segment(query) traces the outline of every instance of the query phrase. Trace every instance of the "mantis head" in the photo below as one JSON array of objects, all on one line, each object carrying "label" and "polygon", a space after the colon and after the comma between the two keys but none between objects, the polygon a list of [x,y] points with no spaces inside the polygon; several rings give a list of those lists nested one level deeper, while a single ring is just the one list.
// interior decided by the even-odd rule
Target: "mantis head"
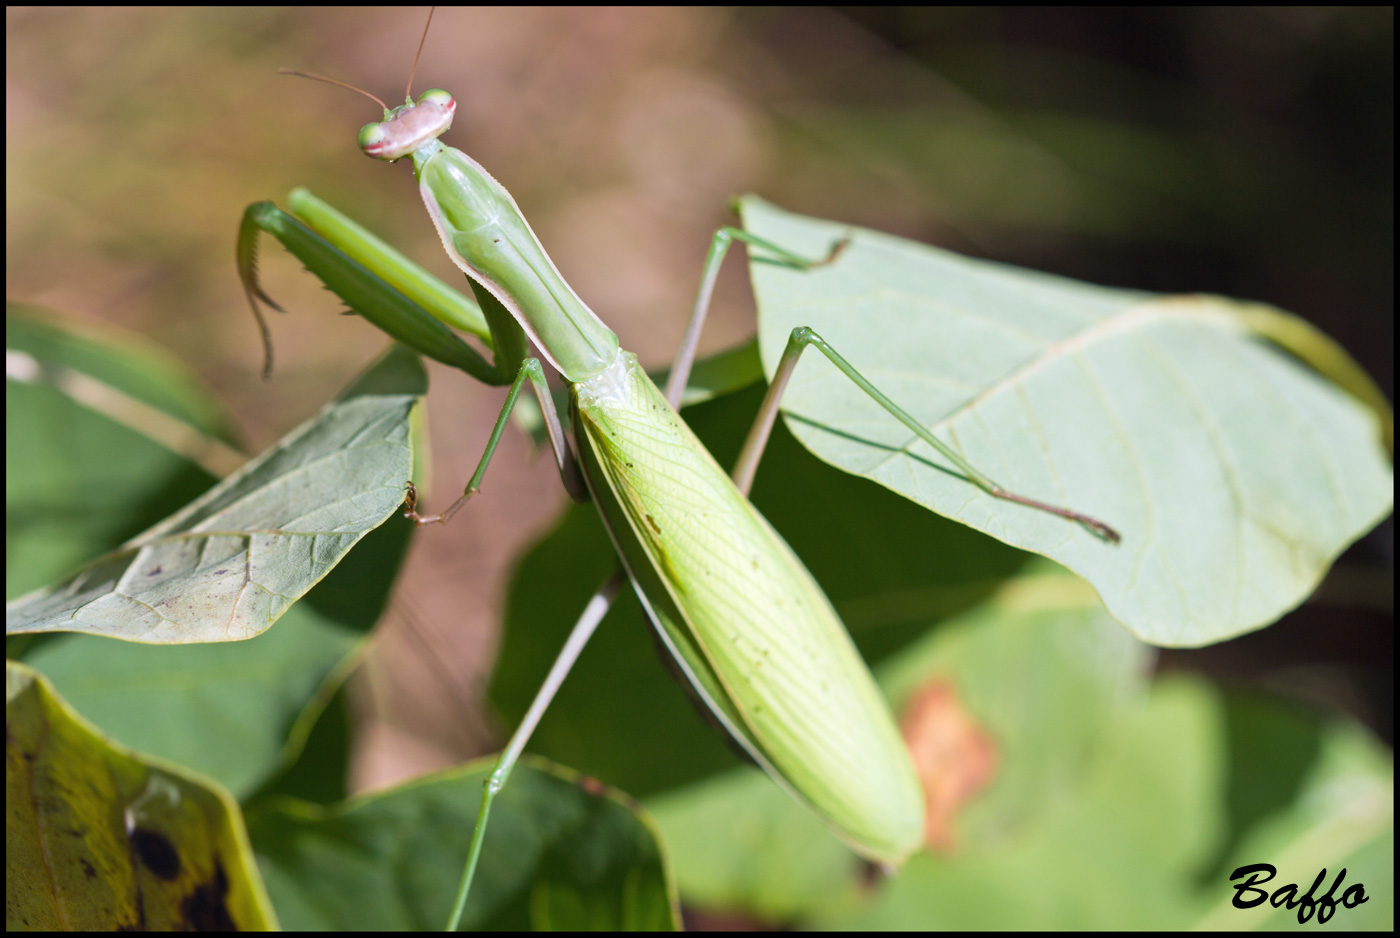
[{"label": "mantis head", "polygon": [[360,131],[358,140],[360,148],[367,155],[380,160],[393,161],[408,155],[430,141],[434,140],[450,127],[456,107],[455,99],[445,90],[431,89],[422,94],[416,103],[408,98],[403,106],[391,110],[386,108],[384,121],[366,124]]},{"label": "mantis head", "polygon": [[424,92],[415,104],[410,95],[406,95],[404,105],[391,109],[380,98],[354,85],[318,74],[283,68],[278,73],[310,79],[348,89],[371,99],[383,108],[384,120],[364,125],[359,134],[358,143],[363,152],[374,158],[391,162],[407,156],[432,141],[450,128],[456,106],[455,99],[446,90],[432,89]]}]

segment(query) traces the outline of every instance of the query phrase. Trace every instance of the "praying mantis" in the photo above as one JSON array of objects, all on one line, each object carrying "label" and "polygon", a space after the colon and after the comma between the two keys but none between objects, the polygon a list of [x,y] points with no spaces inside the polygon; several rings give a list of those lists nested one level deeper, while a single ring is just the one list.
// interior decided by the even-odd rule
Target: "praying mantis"
[{"label": "praying mantis", "polygon": [[[539,196],[529,190],[528,185],[524,186],[519,181],[520,175],[518,164],[509,160],[504,160],[498,154],[494,153],[488,156],[479,152],[479,144],[474,143],[469,145],[464,143],[459,143],[459,145],[468,148],[478,158],[491,167],[510,188],[514,191],[522,205],[527,210],[533,224],[542,236],[545,243],[560,261],[570,280],[575,280],[574,267],[569,266],[567,256],[560,256],[560,250],[556,245],[560,243],[560,238],[556,238],[556,231],[550,230],[551,224],[547,221],[541,225],[539,217],[542,212],[539,205],[543,203],[547,208],[547,200],[539,199]],[[637,330],[631,329],[627,329],[623,322],[616,321],[615,306],[609,301],[598,302],[595,298],[599,296],[599,291],[591,288],[591,284],[575,281],[574,286],[577,287],[581,294],[594,304],[594,307],[603,313],[603,318],[624,337],[624,346],[634,349],[633,342],[636,342],[636,334]],[[457,531],[452,533],[456,535],[467,532],[462,532],[462,528],[476,528],[478,522],[480,508],[487,507],[483,504],[488,498],[483,498],[472,505],[472,512],[467,512],[457,519],[455,523]],[[469,814],[460,827],[455,827],[454,832],[444,837],[444,840],[458,840],[461,845],[463,853],[465,853],[466,843],[466,830],[469,826],[470,815]],[[465,125],[466,130],[478,129],[483,130],[492,125],[481,120],[473,120],[473,122],[466,122],[459,112],[458,119],[458,125]],[[615,268],[616,274],[610,272],[610,276],[619,276],[619,280],[627,276],[626,267],[623,266],[627,259],[627,251],[618,251],[619,255],[624,255],[619,258],[620,266]],[[228,241],[227,235],[231,233],[225,230],[224,235],[217,244],[220,246],[220,258],[224,260],[225,277],[227,275],[227,244],[224,243]],[[433,536],[435,532],[430,532],[429,538],[420,538],[420,540],[429,540],[435,543],[423,543],[422,547],[434,547],[434,549],[440,549],[443,540],[442,536]],[[421,218],[417,212],[416,207],[408,206],[403,206],[403,216],[417,221],[422,228]],[[500,472],[501,460],[497,459],[490,471],[489,483],[496,483],[503,473]],[[1131,521],[1122,515],[1115,509],[1112,515],[1105,515],[1105,517],[1112,518],[1114,522],[1125,522],[1124,531],[1130,531],[1131,525],[1127,523]],[[407,185],[407,175],[400,167],[395,173],[392,180],[393,185]],[[819,245],[810,245],[805,247],[806,251],[812,252],[812,256],[818,256],[825,252],[826,246],[826,241]],[[769,457],[764,460],[764,472],[767,482],[771,482],[774,478],[774,471],[771,467],[771,462]],[[367,161],[361,160],[354,160],[345,154],[342,160],[348,164],[364,165],[365,171],[369,172]],[[696,251],[696,266],[699,266],[699,248],[702,243],[698,237],[686,242],[686,244],[693,244]],[[501,492],[499,486],[493,486],[493,490],[486,491],[490,501],[500,497]],[[450,84],[445,84],[445,80],[441,78],[433,78],[440,83],[444,83],[446,87],[457,89],[463,87],[463,84],[455,80]],[[288,297],[278,288],[273,288],[272,294],[280,300],[286,301]],[[262,195],[266,192],[273,192],[280,189],[274,189],[270,188],[264,189],[260,188],[252,190],[253,195]],[[805,550],[799,545],[799,549],[804,554],[804,558],[808,563],[812,565],[813,570],[819,570],[819,568],[813,560],[806,557]],[[246,323],[240,319],[235,319],[231,324],[240,329],[246,329]],[[226,223],[231,220],[231,214],[225,209],[219,213]],[[847,622],[850,622],[854,627],[859,625],[857,617],[853,616],[847,616]],[[327,183],[321,182],[322,176],[318,174],[312,175],[312,179],[319,182],[318,189]],[[326,333],[333,333],[340,326],[327,326],[321,330]],[[573,622],[573,615],[559,616],[560,622]],[[329,72],[333,74],[346,74],[347,70],[351,74],[357,74],[353,69],[347,69],[346,71],[334,70]],[[340,332],[353,334],[354,330],[353,326],[344,326],[344,328],[340,328]],[[252,350],[252,342],[242,342],[238,344],[248,350]],[[460,622],[455,622],[451,619],[446,619],[443,624],[451,623],[451,627],[459,627]],[[493,862],[493,858],[489,855],[483,865],[488,869]],[[790,536],[776,516],[772,518],[778,523],[778,528],[783,529],[785,535]],[[458,135],[458,140],[462,139],[461,134],[464,127],[460,126],[453,132]],[[498,837],[501,833],[501,829],[497,826],[491,833]],[[487,883],[478,882],[475,890],[482,890]],[[689,283],[690,277],[686,276],[686,286],[687,290],[693,287],[693,283]],[[553,640],[550,644],[550,653],[557,649],[557,645]],[[240,208],[248,199],[246,195],[237,203]],[[789,198],[791,203],[801,206],[801,200]],[[909,399],[905,394],[900,392],[899,399],[903,401]],[[281,164],[282,161],[268,160],[266,164]],[[473,892],[473,902],[483,897]],[[470,471],[470,463],[465,463],[462,468]],[[363,188],[369,192],[375,189],[373,185]],[[304,325],[310,321],[304,318],[299,325]],[[444,889],[439,889],[438,896],[448,891]],[[846,610],[843,606],[839,606],[843,612],[843,616],[846,616]],[[502,812],[505,806],[498,806],[497,812]],[[463,112],[468,111],[469,105],[463,105]],[[832,588],[832,595],[837,596],[836,589],[829,587],[826,588]],[[670,304],[679,309],[680,302],[675,302],[675,304]],[[601,578],[602,571],[599,571],[595,578]],[[599,777],[608,778],[608,774],[599,774]],[[494,411],[496,407],[491,407],[491,416],[494,416]],[[578,189],[573,186],[568,186],[568,189],[574,189],[576,193]],[[571,678],[570,683],[574,683],[578,676]],[[782,239],[778,239],[778,244],[786,244]],[[247,337],[242,333],[234,333],[240,337]],[[841,262],[840,258],[834,266],[839,267]],[[588,582],[587,587],[591,588],[594,582]],[[833,242],[838,236],[833,234],[831,238]],[[801,274],[794,274],[794,280],[801,276]],[[375,168],[373,172],[379,175],[379,169]],[[181,224],[185,224],[186,218],[181,218]],[[370,180],[371,183],[378,182],[377,178]],[[344,144],[350,143],[347,135]],[[224,343],[228,346],[234,346],[235,343]],[[813,272],[813,276],[823,270],[818,268],[818,272]],[[303,162],[295,160],[287,160],[287,162]],[[270,75],[270,66],[265,69]],[[421,252],[424,256],[428,256],[428,252]],[[447,140],[453,140],[450,133]],[[832,840],[833,847],[836,846],[836,841]],[[304,95],[309,98],[316,96],[314,95]],[[574,613],[575,609],[571,609],[567,612]],[[554,710],[559,710],[559,706],[555,705]],[[358,119],[353,125],[358,127]],[[173,213],[167,213],[167,217],[171,217]],[[808,365],[804,364],[801,368],[808,368]],[[798,545],[798,541],[794,539],[794,545]],[[760,781],[760,784],[767,784],[766,781]],[[410,202],[406,198],[401,202]],[[587,276],[587,267],[585,267],[585,276]],[[483,413],[487,407],[482,407]],[[824,579],[822,585],[827,585]],[[479,451],[479,444],[477,444],[477,451]],[[1133,529],[1134,535],[1138,532]],[[451,480],[456,483],[456,478]],[[761,485],[765,480],[760,480]],[[224,228],[229,227],[225,223]],[[645,351],[638,348],[637,351]],[[728,461],[725,461],[725,465],[728,465]],[[580,510],[580,514],[586,510]],[[258,95],[259,99],[263,95]],[[400,202],[400,200],[395,200],[395,202]],[[426,226],[423,231],[427,231]],[[474,457],[477,452],[473,452]],[[438,504],[438,509],[442,506]],[[515,785],[514,780],[511,785]],[[480,880],[484,876],[479,876]],[[461,473],[465,476],[466,472]],[[507,169],[503,167],[512,167]],[[394,81],[398,81],[397,77]],[[317,329],[321,329],[320,325]],[[981,462],[979,458],[979,466]],[[551,478],[548,482],[552,482]],[[476,515],[475,519],[472,515]]]},{"label": "praying mantis", "polygon": [[[795,554],[746,499],[789,378],[805,348],[814,347],[870,397],[987,494],[1065,519],[1111,545],[1120,534],[1098,518],[1004,490],[867,381],[825,339],[806,327],[796,328],[731,476],[720,468],[676,413],[723,258],[736,241],[800,272],[838,263],[845,241],[836,241],[824,257],[806,258],[737,228],[722,228],[712,239],[690,321],[663,393],[560,275],[510,194],[480,164],[437,139],[451,126],[457,103],[448,92],[434,88],[413,99],[411,74],[402,107],[382,106],[384,120],[364,126],[358,141],[364,154],[388,162],[410,159],[425,206],[450,258],[469,278],[476,304],[457,296],[324,202],[300,189],[291,196],[292,217],[266,202],[247,209],[237,240],[240,276],[272,357],[259,302],[280,309],[258,284],[255,261],[258,231],[271,232],[350,307],[404,344],[490,384],[510,386],[484,454],[461,496],[439,515],[421,514],[412,482],[406,483],[406,515],[420,524],[448,521],[478,491],[513,408],[527,383],[539,402],[560,478],[572,498],[595,501],[619,556],[621,568],[599,586],[483,787],[481,805],[448,928],[459,925],[481,853],[491,807],[551,700],[607,610],[629,579],[666,647],[698,698],[745,753],[861,856],[887,867],[897,866],[921,846],[924,824],[923,792],[893,719],[832,606]],[[569,386],[571,431],[565,433],[531,344]],[[473,333],[491,348],[491,361],[454,336],[448,325]]]}]

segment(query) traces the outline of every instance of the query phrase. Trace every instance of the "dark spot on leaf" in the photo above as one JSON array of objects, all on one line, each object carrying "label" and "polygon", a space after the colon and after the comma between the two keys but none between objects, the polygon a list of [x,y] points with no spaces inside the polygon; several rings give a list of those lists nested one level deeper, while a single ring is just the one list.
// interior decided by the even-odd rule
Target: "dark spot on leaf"
[{"label": "dark spot on leaf", "polygon": [[168,838],[156,831],[138,827],[131,832],[130,839],[134,850],[143,863],[156,877],[168,881],[175,879],[180,872],[180,858],[177,850]]},{"label": "dark spot on leaf", "polygon": [[163,568],[161,566],[157,566],[147,573],[148,576],[155,576],[161,573]]},{"label": "dark spot on leaf", "polygon": [[658,536],[661,532],[661,529],[658,524],[649,513],[644,516],[648,524]]},{"label": "dark spot on leaf", "polygon": [[239,931],[228,910],[225,899],[229,888],[228,880],[221,865],[216,859],[213,880],[198,885],[181,903],[182,918],[193,931]]}]

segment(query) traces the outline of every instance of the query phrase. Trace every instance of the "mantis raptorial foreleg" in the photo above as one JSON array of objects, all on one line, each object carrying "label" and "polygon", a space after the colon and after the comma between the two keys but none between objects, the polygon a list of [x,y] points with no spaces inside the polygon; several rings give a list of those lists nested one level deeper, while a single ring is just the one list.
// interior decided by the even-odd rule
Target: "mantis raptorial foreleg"
[{"label": "mantis raptorial foreleg", "polygon": [[[245,210],[238,233],[236,256],[239,273],[264,345],[264,379],[271,375],[273,360],[272,343],[259,301],[280,312],[282,308],[263,291],[257,278],[257,238],[260,230],[273,235],[349,307],[392,337],[423,354],[464,371],[489,385],[510,384],[527,348],[520,327],[507,315],[487,317],[486,311],[448,287],[307,190],[297,188],[288,198],[295,216],[282,211],[273,202],[255,202]],[[474,335],[492,349],[492,362],[457,337],[449,326]]]},{"label": "mantis raptorial foreleg", "polygon": [[[579,502],[588,498],[575,458],[570,451],[538,358],[526,358],[527,344],[520,326],[491,294],[481,291],[473,304],[339,211],[301,187],[290,195],[291,206],[306,223],[267,202],[255,203],[245,211],[238,238],[238,267],[265,345],[265,376],[272,368],[271,341],[256,300],[282,311],[259,285],[256,272],[256,239],[259,229],[274,235],[351,308],[400,341],[444,363],[462,369],[487,384],[511,386],[481,460],[462,496],[441,514],[426,516],[416,513],[416,492],[410,491],[408,516],[422,523],[446,521],[476,492],[525,381],[529,380],[539,405],[560,477],[570,497]],[[494,359],[490,362],[455,336],[448,326],[471,333],[491,347]]]}]

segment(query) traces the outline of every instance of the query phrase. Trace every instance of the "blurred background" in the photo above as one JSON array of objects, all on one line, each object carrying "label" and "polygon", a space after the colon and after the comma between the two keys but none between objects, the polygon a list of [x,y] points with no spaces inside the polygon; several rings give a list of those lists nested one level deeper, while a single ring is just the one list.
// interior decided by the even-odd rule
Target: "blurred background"
[{"label": "blurred background", "polygon": [[[1217,292],[1271,303],[1306,317],[1343,344],[1393,398],[1393,11],[1386,9],[977,9],[946,10],[441,9],[433,21],[414,88],[446,87],[460,102],[448,143],[467,151],[509,188],[567,279],[647,366],[664,366],[678,341],[712,230],[731,221],[727,198],[751,190],[790,210],[876,228],[962,252],[1110,285],[1169,292]],[[226,402],[255,453],[316,411],[378,353],[385,339],[361,320],[337,317],[338,305],[268,238],[261,257],[265,286],[293,314],[273,319],[279,367],[271,382],[260,381],[261,348],[234,269],[233,241],[243,206],[306,184],[454,284],[460,283],[423,212],[408,166],[387,167],[359,155],[354,135],[379,109],[350,92],[274,74],[288,66],[342,78],[398,103],[427,10],[7,9],[7,296],[142,333],[190,365]],[[480,496],[453,525],[419,534],[392,620],[383,627],[358,690],[367,716],[359,783],[380,784],[489,750],[500,740],[489,719],[472,710],[491,665],[505,579],[514,558],[551,523],[565,500],[550,464],[509,433]],[[1196,669],[1343,708],[1393,739],[1393,521],[1350,550],[1312,602],[1274,627],[1210,649],[1163,653],[1162,667]],[[482,449],[502,393],[435,366],[429,410],[438,506],[454,497]],[[701,353],[743,342],[754,328],[745,274],[737,262],[726,271]]]}]

